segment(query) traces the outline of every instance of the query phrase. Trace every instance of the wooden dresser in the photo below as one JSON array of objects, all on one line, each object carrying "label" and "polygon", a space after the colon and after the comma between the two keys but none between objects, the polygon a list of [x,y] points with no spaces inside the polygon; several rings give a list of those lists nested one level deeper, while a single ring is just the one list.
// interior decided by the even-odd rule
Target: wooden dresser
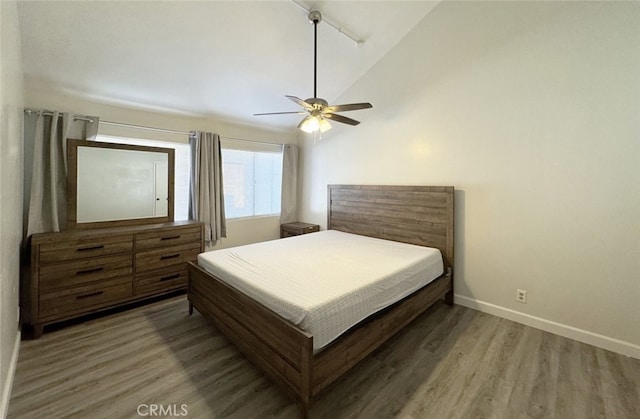
[{"label": "wooden dresser", "polygon": [[35,339],[40,336],[45,325],[186,288],[187,280],[186,262],[195,261],[204,248],[202,222],[184,221],[159,224],[46,233],[33,235],[30,240],[31,264],[28,275],[23,276],[21,287],[21,319],[23,324],[32,326]]}]

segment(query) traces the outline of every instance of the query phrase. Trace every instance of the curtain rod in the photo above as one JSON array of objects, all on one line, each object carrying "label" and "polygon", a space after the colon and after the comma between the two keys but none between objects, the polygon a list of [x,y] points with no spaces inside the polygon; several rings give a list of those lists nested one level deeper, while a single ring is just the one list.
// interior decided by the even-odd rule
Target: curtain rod
[{"label": "curtain rod", "polygon": [[275,143],[264,141],[251,140],[247,139],[237,138],[225,136],[221,135],[220,137],[223,139],[226,139],[235,141],[239,141],[255,143],[270,145],[277,146],[283,146],[286,144],[280,143]]},{"label": "curtain rod", "polygon": [[102,124],[116,126],[141,129],[145,130],[170,133],[186,135],[191,135],[196,131],[185,131],[175,130],[160,128],[124,123],[115,122],[111,121],[106,121],[100,120],[99,123]]},{"label": "curtain rod", "polygon": [[[153,131],[187,135],[191,136],[195,134],[196,130],[188,131],[183,131],[160,128],[151,127],[131,124],[114,122],[110,121],[102,121],[101,119],[100,124],[110,125],[117,126],[134,128]],[[229,139],[231,140],[248,142],[264,144],[273,145],[284,145],[280,143],[275,143],[260,141],[238,138],[231,137],[220,135],[221,138]]]},{"label": "curtain rod", "polygon": [[[152,127],[109,121],[100,120],[98,124],[101,124],[139,129],[152,131],[186,135],[192,136],[196,131],[183,131]],[[275,143],[238,138],[223,136],[220,137],[232,140],[256,143],[272,145],[279,145],[283,146],[285,144],[279,143]],[[94,119],[79,116],[74,118],[74,120],[80,120],[93,123]],[[52,116],[54,112],[45,110],[41,112],[45,116]],[[25,109],[24,112],[29,115],[36,113],[38,112],[30,109]]]},{"label": "curtain rod", "polygon": [[[93,119],[81,116],[74,116],[74,121],[79,121],[77,120],[93,123],[94,121]],[[39,112],[29,109],[24,109],[24,113],[28,115],[30,115]],[[52,111],[48,111],[44,110],[46,111],[42,111],[42,115],[47,116],[53,116],[54,113]],[[59,115],[60,118],[63,115]]]}]

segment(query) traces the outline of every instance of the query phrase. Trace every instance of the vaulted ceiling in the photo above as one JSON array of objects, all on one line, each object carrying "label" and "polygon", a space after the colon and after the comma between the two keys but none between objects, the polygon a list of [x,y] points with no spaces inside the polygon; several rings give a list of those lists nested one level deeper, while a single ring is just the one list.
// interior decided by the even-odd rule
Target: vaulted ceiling
[{"label": "vaulted ceiling", "polygon": [[[313,26],[309,22],[304,8],[321,10],[325,21],[318,25],[318,95],[331,103],[379,60],[437,4],[432,1],[235,1],[24,1],[19,3],[19,12],[26,86],[40,86],[99,102],[145,109],[224,118],[247,124],[278,128],[294,128],[300,118],[296,115],[253,117],[252,113],[298,110],[295,104],[284,98],[285,94],[306,98],[313,96]],[[359,46],[325,22],[334,24],[365,43]],[[368,101],[367,97],[345,97],[346,102]]]}]

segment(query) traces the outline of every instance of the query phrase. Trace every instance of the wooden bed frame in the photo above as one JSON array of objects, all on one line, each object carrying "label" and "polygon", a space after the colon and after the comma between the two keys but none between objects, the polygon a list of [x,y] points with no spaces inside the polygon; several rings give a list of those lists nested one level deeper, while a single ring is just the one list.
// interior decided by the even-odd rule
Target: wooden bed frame
[{"label": "wooden bed frame", "polygon": [[300,416],[307,419],[312,402],[329,385],[417,317],[438,300],[444,297],[447,304],[453,305],[454,226],[454,188],[439,186],[400,186],[328,185],[328,221],[327,228],[385,239],[438,248],[443,254],[445,274],[411,295],[353,327],[317,354],[313,355],[313,336],[293,325],[258,302],[231,287],[193,263],[189,263],[189,277],[188,294],[190,314],[194,307],[217,326],[255,365],[296,398],[300,405]]}]

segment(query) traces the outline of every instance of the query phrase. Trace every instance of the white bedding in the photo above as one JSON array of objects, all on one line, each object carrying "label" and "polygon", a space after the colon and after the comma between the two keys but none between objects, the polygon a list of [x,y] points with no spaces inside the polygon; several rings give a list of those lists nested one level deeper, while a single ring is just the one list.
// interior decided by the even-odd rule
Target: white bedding
[{"label": "white bedding", "polygon": [[316,352],[331,342],[357,323],[374,313],[396,302],[434,280],[443,273],[442,255],[438,249],[423,247],[329,230],[282,239],[203,253],[198,256],[198,264],[207,271],[256,300],[289,321],[313,335],[313,345]]}]

